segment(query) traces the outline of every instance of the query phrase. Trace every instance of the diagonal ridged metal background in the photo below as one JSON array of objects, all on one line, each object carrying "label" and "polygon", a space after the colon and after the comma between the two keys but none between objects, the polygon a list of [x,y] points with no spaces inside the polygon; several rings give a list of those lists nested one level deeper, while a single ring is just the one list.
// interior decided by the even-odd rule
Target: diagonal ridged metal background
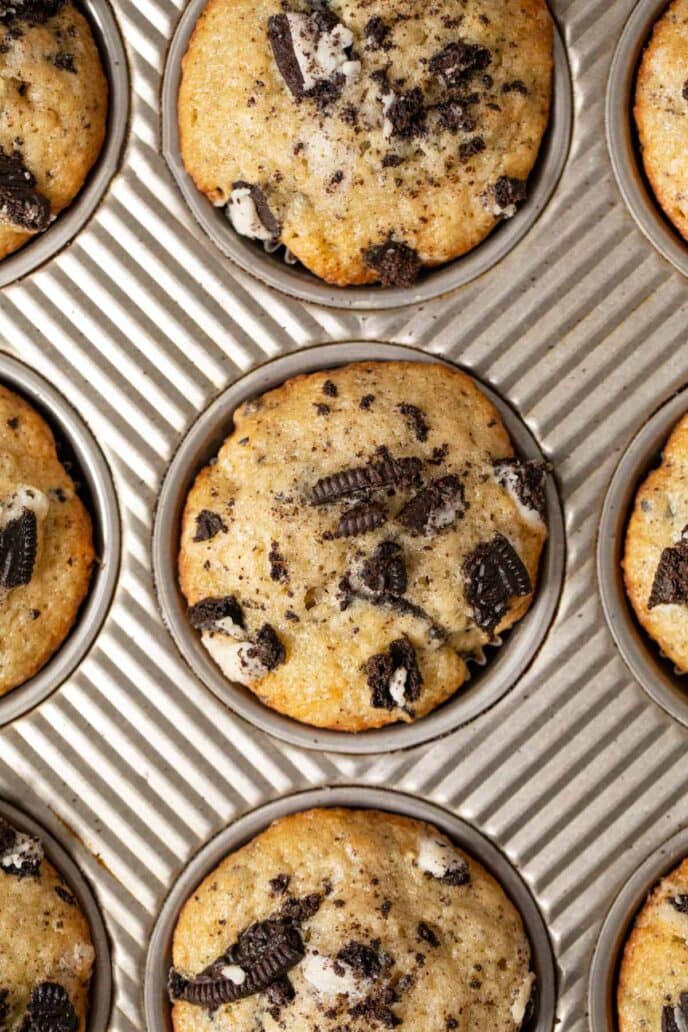
[{"label": "diagonal ridged metal background", "polygon": [[[629,871],[688,817],[686,733],[647,700],[613,649],[596,594],[594,544],[604,492],[622,447],[660,401],[688,381],[685,281],[651,250],[625,209],[613,183],[604,139],[603,102],[609,63],[632,0],[558,0],[553,6],[568,47],[575,86],[576,125],[568,166],[552,202],[528,238],[498,267],[467,288],[421,307],[367,315],[305,306],[268,290],[220,259],[184,209],[158,151],[158,91],[166,48],[183,0],[114,0],[131,61],[134,106],[131,135],[123,166],[98,214],[67,251],[0,297],[0,345],[50,378],[90,424],[112,467],[123,515],[124,555],[116,599],[97,645],[67,685],[38,710],[0,732],[0,794],[16,798],[40,820],[63,834],[98,893],[113,941],[116,989],[113,1029],[143,1027],[141,981],[146,944],[155,915],[171,882],[201,844],[235,815],[275,796],[312,785],[354,781],[401,788],[446,805],[493,837],[527,878],[549,924],[561,972],[559,1016],[564,1032],[584,1029],[587,966],[603,913]],[[564,502],[569,540],[567,580],[555,625],[531,669],[508,698],[478,721],[437,744],[401,754],[356,759],[305,752],[279,744],[234,718],[190,673],[173,648],[158,615],[150,569],[150,526],[160,478],[185,428],[214,395],[241,372],[269,356],[318,341],[384,338],[413,344],[455,359],[493,383],[521,412],[555,465]]]}]

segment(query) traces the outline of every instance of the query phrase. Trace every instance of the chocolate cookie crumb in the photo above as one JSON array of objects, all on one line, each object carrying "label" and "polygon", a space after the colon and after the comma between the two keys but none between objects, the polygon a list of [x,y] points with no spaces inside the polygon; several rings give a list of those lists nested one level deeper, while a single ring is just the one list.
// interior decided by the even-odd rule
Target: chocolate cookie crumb
[{"label": "chocolate cookie crumb", "polygon": [[363,255],[364,262],[377,273],[383,286],[388,287],[392,286],[409,287],[414,283],[420,273],[421,261],[416,251],[403,243],[394,241],[390,239],[383,244],[372,246],[364,250]]},{"label": "chocolate cookie crumb", "polygon": [[680,541],[676,545],[663,550],[654,578],[648,605],[649,610],[664,604],[688,604],[688,525],[683,530]]},{"label": "chocolate cookie crumb", "polygon": [[189,608],[188,616],[191,626],[198,630],[211,630],[216,629],[217,624],[226,619],[243,629],[245,628],[245,617],[241,606],[234,595],[221,597],[210,597],[202,600]]},{"label": "chocolate cookie crumb", "polygon": [[433,481],[406,504],[397,516],[398,520],[410,533],[431,536],[450,526],[457,520],[464,516],[467,508],[464,489],[460,479],[454,475],[449,475]]},{"label": "chocolate cookie crumb", "polygon": [[26,167],[20,154],[16,151],[10,154],[0,149],[0,219],[28,232],[41,232],[48,228],[51,220],[51,211],[50,202],[36,188],[36,179]]},{"label": "chocolate cookie crumb", "polygon": [[219,514],[204,508],[196,517],[196,531],[192,541],[197,543],[207,541],[213,539],[219,532],[226,532],[228,528]]},{"label": "chocolate cookie crumb", "polygon": [[393,595],[403,595],[407,587],[407,574],[401,546],[392,540],[388,540],[381,543],[376,549],[372,556],[364,562],[361,572],[361,579],[366,587],[375,594],[380,594],[388,592]]},{"label": "chocolate cookie crumb", "polygon": [[398,407],[400,412],[405,416],[410,427],[419,441],[424,442],[428,439],[429,428],[425,417],[425,413],[417,406],[407,403],[401,403]]}]

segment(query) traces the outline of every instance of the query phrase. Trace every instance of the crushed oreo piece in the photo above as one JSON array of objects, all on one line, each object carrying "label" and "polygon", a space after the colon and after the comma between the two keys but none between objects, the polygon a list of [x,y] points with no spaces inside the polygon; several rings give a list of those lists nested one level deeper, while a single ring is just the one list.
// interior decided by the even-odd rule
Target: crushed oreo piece
[{"label": "crushed oreo piece", "polygon": [[391,642],[387,651],[373,656],[362,666],[367,678],[367,683],[371,691],[371,705],[376,708],[388,709],[403,708],[420,697],[423,681],[413,646],[407,637],[403,637]]},{"label": "crushed oreo piece", "polygon": [[29,584],[33,575],[38,545],[38,525],[35,511],[25,507],[18,517],[9,521],[0,531],[0,588],[11,589]]},{"label": "crushed oreo piece", "polygon": [[48,228],[51,220],[51,208],[49,200],[36,189],[36,180],[32,173],[25,166],[21,156],[17,151],[9,154],[0,148],[0,221],[6,222],[28,232],[41,232]]},{"label": "crushed oreo piece", "polygon": [[482,136],[474,136],[469,140],[462,143],[459,148],[459,157],[462,162],[466,162],[471,158],[485,151],[486,145]]},{"label": "crushed oreo piece", "polygon": [[421,459],[414,457],[393,458],[384,446],[377,450],[376,455],[366,466],[346,469],[318,480],[312,489],[312,503],[318,505],[332,503],[344,498],[366,493],[386,487],[409,487],[417,483],[422,467]]},{"label": "crushed oreo piece", "polygon": [[398,167],[402,164],[404,160],[402,156],[394,153],[389,153],[385,154],[382,160],[382,168],[393,168]]},{"label": "crushed oreo piece", "polygon": [[338,397],[338,389],[336,385],[333,381],[328,379],[324,382],[322,390],[325,395],[329,397]]},{"label": "crushed oreo piece", "polygon": [[213,539],[218,533],[227,531],[227,527],[219,514],[204,508],[196,517],[196,531],[192,540],[197,543],[207,541]]},{"label": "crushed oreo piece", "polygon": [[523,461],[516,458],[494,460],[493,466],[496,478],[502,486],[513,491],[523,506],[536,512],[544,521],[546,514],[546,495],[545,491],[548,468],[547,464],[538,460]]},{"label": "crushed oreo piece", "polygon": [[409,501],[398,514],[398,520],[410,533],[431,536],[450,526],[458,519],[463,517],[467,509],[463,484],[457,476],[451,474],[432,481]]},{"label": "crushed oreo piece", "polygon": [[369,247],[363,251],[364,263],[376,272],[383,286],[388,287],[394,286],[409,287],[416,281],[421,269],[421,261],[417,252],[402,242],[393,241],[389,239],[385,243]]},{"label": "crushed oreo piece", "polygon": [[688,81],[687,79],[682,88],[682,96],[684,100],[688,101]]},{"label": "crushed oreo piece", "polygon": [[67,992],[63,986],[57,983],[47,981],[38,984],[32,991],[24,1018],[20,1027],[20,1032],[77,1032],[79,1021],[77,1015]]},{"label": "crushed oreo piece", "polygon": [[525,83],[521,80],[517,79],[503,84],[501,90],[503,94],[514,92],[524,95],[528,95],[529,91]]},{"label": "crushed oreo piece", "polygon": [[0,0],[0,21],[7,21],[17,18],[42,22],[55,15],[65,4],[67,0]]},{"label": "crushed oreo piece", "polygon": [[660,605],[671,604],[688,604],[688,525],[683,530],[680,541],[676,545],[663,550],[655,575],[647,608],[652,609]]},{"label": "crushed oreo piece", "polygon": [[389,49],[390,45],[389,36],[390,28],[380,16],[376,15],[369,19],[364,28],[364,34],[367,40],[366,49],[370,50]]},{"label": "crushed oreo piece", "polygon": [[58,69],[66,71],[72,74],[77,74],[77,70],[73,54],[65,51],[60,51],[53,57],[53,63]]},{"label": "crushed oreo piece", "polygon": [[518,554],[506,537],[498,533],[491,541],[479,545],[464,562],[465,590],[466,598],[472,609],[475,623],[482,630],[491,634],[507,612],[509,600],[514,597],[525,597],[531,593],[532,586],[528,572]]},{"label": "crushed oreo piece", "polygon": [[675,1004],[664,1006],[662,1011],[661,1026],[661,1032],[683,1032],[688,1025],[688,992],[684,992],[680,994],[679,1001]]},{"label": "crushed oreo piece", "polygon": [[476,119],[469,113],[469,103],[472,98],[462,98],[449,100],[438,105],[436,109],[440,127],[452,133],[463,132],[473,132],[477,124]]},{"label": "crushed oreo piece", "polygon": [[426,922],[420,921],[417,927],[418,938],[432,947],[435,948],[439,947],[440,942],[436,934],[430,926]]},{"label": "crushed oreo piece", "polygon": [[290,897],[283,905],[280,912],[281,917],[295,924],[300,925],[311,919],[318,911],[322,903],[322,895],[318,893],[313,893],[303,897]]},{"label": "crushed oreo piece", "polygon": [[680,913],[688,915],[688,895],[680,894],[669,898],[669,903]]},{"label": "crushed oreo piece", "polygon": [[339,521],[336,533],[336,537],[351,537],[366,534],[385,524],[388,518],[387,510],[383,505],[377,502],[363,502],[344,512]]},{"label": "crushed oreo piece", "polygon": [[10,1009],[9,1004],[9,990],[5,988],[0,988],[0,1030],[5,1030],[6,1019],[8,1018]]},{"label": "crushed oreo piece", "polygon": [[407,573],[401,546],[392,540],[388,540],[379,544],[372,556],[365,560],[361,569],[360,577],[365,587],[375,594],[387,593],[397,596],[403,595],[407,588]]},{"label": "crushed oreo piece", "polygon": [[286,13],[270,16],[268,24],[268,37],[278,69],[291,93],[296,97],[301,97],[305,94],[304,79],[296,54],[288,18]]},{"label": "crushed oreo piece", "polygon": [[424,442],[427,440],[429,430],[424,411],[413,404],[405,403],[401,403],[398,407],[400,411],[407,421],[409,426],[412,430],[419,441]]},{"label": "crushed oreo piece", "polygon": [[60,885],[55,887],[55,892],[60,900],[70,906],[75,906],[77,902],[76,897],[64,887]]},{"label": "crushed oreo piece", "polygon": [[449,44],[431,58],[429,64],[430,71],[435,75],[441,78],[448,87],[455,88],[464,84],[472,77],[489,66],[492,60],[492,55],[487,48],[478,44],[470,44],[463,40],[459,40]]},{"label": "crushed oreo piece", "polygon": [[292,984],[288,976],[284,975],[269,984],[264,991],[269,1004],[269,1012],[274,1022],[278,1022],[281,1011],[291,1003],[295,998],[296,993]]},{"label": "crushed oreo piece", "polygon": [[494,215],[509,218],[515,215],[520,205],[527,199],[527,185],[525,181],[506,176],[501,176],[494,185]]},{"label": "crushed oreo piece", "polygon": [[247,650],[247,655],[258,660],[267,670],[271,671],[284,662],[286,658],[286,651],[278,636],[272,627],[265,623],[254,638],[251,645]]},{"label": "crushed oreo piece", "polygon": [[241,605],[234,595],[221,597],[209,597],[193,605],[188,611],[188,617],[192,627],[198,630],[214,630],[221,621],[228,619],[242,629],[245,628],[245,618]]},{"label": "crushed oreo piece", "polygon": [[366,411],[370,409],[375,399],[375,395],[371,394],[367,394],[362,397],[359,403],[359,409]]},{"label": "crushed oreo piece", "polygon": [[273,581],[280,583],[287,583],[289,580],[289,574],[286,561],[280,552],[277,541],[273,541],[271,545],[271,549],[268,555],[268,560],[270,564],[270,576]]},{"label": "crushed oreo piece", "polygon": [[386,135],[408,140],[423,134],[427,114],[422,91],[418,86],[408,91],[398,94],[390,94],[384,104],[384,112],[387,125]]},{"label": "crushed oreo piece", "polygon": [[266,242],[277,242],[281,235],[282,225],[271,209],[265,193],[259,185],[240,180],[233,183],[230,197],[227,207],[227,214],[237,232],[252,239],[260,239]]},{"label": "crushed oreo piece", "polygon": [[337,954],[337,959],[351,967],[355,974],[361,978],[365,978],[373,980],[379,977],[385,967],[389,966],[389,960],[380,950],[380,943],[377,939],[369,946],[357,941],[352,940],[339,950]]},{"label": "crushed oreo piece", "polygon": [[291,879],[289,875],[281,873],[273,878],[269,882],[272,894],[277,895],[282,895],[287,892]]},{"label": "crushed oreo piece", "polygon": [[38,840],[24,833],[19,832],[0,818],[0,873],[13,876],[19,879],[30,878],[37,878],[40,874],[40,869],[43,858],[43,848]]},{"label": "crushed oreo piece", "polygon": [[271,16],[268,21],[268,37],[277,66],[289,90],[297,100],[307,97],[314,99],[319,108],[323,108],[338,98],[348,80],[356,77],[360,70],[360,63],[352,57],[353,34],[339,22],[333,12],[324,7],[309,14],[290,12]]},{"label": "crushed oreo piece", "polygon": [[391,1006],[399,1000],[397,991],[393,985],[387,985],[376,988],[375,993],[370,995],[350,1008],[349,1015],[354,1019],[363,1019],[367,1028],[381,1026],[385,1028],[397,1028],[402,1024],[402,1020],[391,1010]]}]

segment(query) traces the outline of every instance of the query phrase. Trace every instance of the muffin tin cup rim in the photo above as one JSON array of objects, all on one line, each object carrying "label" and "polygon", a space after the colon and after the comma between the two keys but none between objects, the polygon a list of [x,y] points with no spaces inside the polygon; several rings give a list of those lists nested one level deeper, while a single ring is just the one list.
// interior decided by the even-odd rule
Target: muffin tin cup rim
[{"label": "muffin tin cup rim", "polygon": [[[474,671],[464,687],[438,708],[412,724],[401,723],[358,733],[316,728],[271,710],[246,688],[234,685],[224,678],[189,625],[177,575],[179,523],[186,495],[198,472],[217,451],[229,428],[232,414],[241,403],[297,375],[362,361],[409,360],[458,367],[454,362],[405,345],[364,342],[322,344],[294,351],[267,361],[242,375],[216,397],[186,432],[164,476],[155,513],[153,536],[153,568],[157,597],[164,622],[179,652],[198,679],[241,718],[279,739],[304,748],[356,755],[383,753],[412,748],[454,732],[496,705],[517,683],[533,661],[546,638],[559,604],[565,564],[565,531],[559,498],[552,476],[547,483],[549,539],[542,553],[536,598],[527,614],[510,632],[504,645],[492,654],[485,669]],[[468,370],[464,370],[498,409],[517,451],[527,458],[544,458],[536,440],[519,415],[490,387]]]},{"label": "muffin tin cup rim", "polygon": [[603,921],[594,950],[590,967],[588,993],[588,1012],[591,1032],[617,1032],[616,1005],[617,976],[623,950],[634,920],[649,894],[658,882],[672,871],[688,854],[688,828],[682,828],[654,850],[641,864],[621,887]]},{"label": "muffin tin cup rim", "polygon": [[97,556],[89,590],[69,634],[44,666],[28,681],[0,697],[0,728],[26,714],[46,700],[70,677],[91,651],[109,611],[115,592],[119,573],[121,532],[119,508],[110,469],[92,431],[66,398],[37,372],[6,352],[0,351],[0,384],[21,395],[43,415],[57,438],[63,437],[74,451],[79,465],[78,471],[88,486],[92,503],[89,513],[94,529],[94,537],[99,531],[102,542],[102,555]]},{"label": "muffin tin cup rim", "polygon": [[532,967],[537,976],[538,992],[537,1020],[529,1032],[552,1032],[556,1016],[558,976],[550,938],[544,918],[529,886],[509,858],[478,828],[441,805],[410,793],[386,788],[354,785],[316,787],[298,791],[263,804],[235,818],[196,852],[181,871],[161,906],[152,931],[145,964],[144,993],[145,1016],[148,1032],[171,1032],[166,985],[167,973],[171,962],[172,938],[180,910],[194,889],[226,856],[264,831],[275,819],[314,808],[377,809],[433,824],[488,870],[499,883],[520,914],[531,945]]},{"label": "muffin tin cup rim", "polygon": [[609,485],[602,509],[597,538],[597,575],[602,607],[609,630],[622,657],[634,677],[651,699],[673,718],[688,727],[688,694],[678,681],[681,676],[670,670],[670,663],[660,657],[660,647],[641,626],[626,593],[621,563],[624,551],[626,532],[638,488],[648,471],[658,467],[666,440],[682,416],[688,413],[688,388],[684,388],[661,404],[632,436],[617,465]]},{"label": "muffin tin cup rim", "polygon": [[92,218],[102,202],[119,167],[126,143],[129,125],[130,97],[129,72],[126,51],[117,18],[108,0],[81,0],[79,5],[88,20],[98,47],[109,87],[108,113],[105,136],[102,148],[80,191],[45,232],[36,236],[0,262],[0,288],[6,287],[37,271],[71,244]]},{"label": "muffin tin cup rim", "polygon": [[235,232],[220,209],[216,209],[199,191],[186,171],[181,157],[177,112],[177,102],[183,58],[197,22],[208,0],[189,0],[177,23],[167,51],[161,87],[161,127],[162,153],[188,210],[208,241],[224,257],[267,285],[304,302],[351,310],[386,310],[426,302],[467,284],[486,273],[512,251],[532,229],[554,194],[568,160],[574,120],[572,79],[566,49],[556,18],[552,15],[554,34],[554,66],[550,120],[531,176],[528,200],[514,218],[497,226],[491,235],[464,256],[425,271],[419,283],[410,288],[344,287],[331,286],[302,267],[288,267],[281,258],[267,253]]},{"label": "muffin tin cup rim", "polygon": [[89,991],[89,1005],[86,1023],[88,1032],[104,1032],[108,1029],[112,1005],[113,991],[110,944],[106,926],[98,901],[87,879],[69,853],[67,847],[41,824],[27,813],[22,807],[2,798],[0,802],[0,816],[17,829],[40,839],[44,847],[46,857],[59,873],[64,876],[66,883],[73,892],[88,923],[95,954],[95,958]]},{"label": "muffin tin cup rim", "polygon": [[638,0],[623,29],[614,53],[608,80],[605,113],[607,142],[613,171],[621,194],[633,218],[642,232],[659,253],[684,275],[688,277],[688,245],[666,216],[646,179],[635,135],[633,108],[638,65],[644,48],[660,15],[666,10],[669,0]]}]

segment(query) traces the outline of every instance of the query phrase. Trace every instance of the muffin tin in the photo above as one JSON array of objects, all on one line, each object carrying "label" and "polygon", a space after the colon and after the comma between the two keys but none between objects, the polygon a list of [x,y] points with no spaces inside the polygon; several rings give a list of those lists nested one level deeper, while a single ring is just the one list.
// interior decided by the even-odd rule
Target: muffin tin
[{"label": "muffin tin", "polygon": [[531,229],[554,192],[567,160],[573,120],[572,90],[566,50],[555,26],[553,102],[551,118],[536,165],[529,180],[529,196],[517,216],[495,228],[490,237],[470,253],[435,270],[425,271],[413,289],[368,287],[336,288],[321,281],[300,264],[285,262],[284,248],[269,254],[261,245],[242,237],[234,231],[223,210],[215,207],[196,187],[184,167],[180,151],[177,106],[182,60],[199,17],[208,0],[189,0],[179,21],[168,51],[161,96],[162,126],[162,149],[169,168],[191,213],[219,251],[267,284],[303,301],[346,308],[383,310],[426,301],[466,284],[489,270],[515,247]]},{"label": "muffin tin", "polygon": [[127,59],[118,24],[109,0],[83,0],[81,8],[88,19],[98,46],[109,87],[109,108],[105,139],[102,150],[82,189],[72,203],[58,217],[45,233],[40,234],[0,263],[0,289],[34,271],[57,254],[72,241],[83,228],[100,204],[119,165],[126,138],[129,119],[129,81]]},{"label": "muffin tin", "polygon": [[[58,657],[62,661],[86,625],[91,628],[60,692],[0,731],[0,798],[20,798],[25,812],[53,811],[68,844],[76,836],[95,859],[87,864],[113,943],[114,1003],[108,1026],[115,1032],[144,1027],[143,977],[147,944],[162,910],[163,950],[169,930],[168,892],[193,881],[186,868],[203,845],[228,828],[222,851],[266,821],[264,805],[291,806],[295,793],[357,784],[364,791],[394,786],[390,807],[438,805],[460,842],[466,826],[486,836],[504,856],[507,891],[524,881],[545,924],[558,970],[556,1012],[547,1029],[581,1032],[587,1027],[588,977],[603,914],[611,900],[670,833],[688,826],[686,731],[665,709],[682,718],[683,690],[648,642],[636,641],[615,565],[631,491],[660,450],[671,423],[650,433],[631,461],[624,453],[661,404],[688,384],[684,280],[642,235],[619,193],[602,135],[605,102],[620,109],[629,128],[630,77],[651,19],[664,3],[553,0],[573,79],[576,118],[567,167],[548,182],[541,214],[513,250],[499,242],[527,221],[527,210],[469,257],[428,276],[417,292],[339,291],[317,284],[240,241],[239,263],[223,260],[214,242],[192,216],[169,167],[170,77],[198,2],[112,0],[130,58],[132,115],[127,158],[73,247],[3,291],[0,301],[0,379],[37,402],[79,457],[111,563],[97,576],[107,580],[96,619],[83,618]],[[465,693],[483,701],[465,715],[417,738],[357,754],[266,732],[210,692],[181,655],[160,617],[153,575],[153,554],[161,591],[170,590],[170,552],[160,548],[161,519],[173,529],[182,489],[160,491],[171,463],[188,453],[188,477],[219,441],[210,413],[230,413],[253,370],[253,392],[311,362],[315,343],[335,348],[325,364],[397,351],[379,339],[413,347],[427,358],[456,362],[501,399],[528,449],[534,439],[553,464],[566,521],[566,576],[559,604],[554,586],[542,618],[522,627],[542,643],[509,692],[488,698],[485,684],[503,657],[519,653],[518,628]],[[654,698],[639,685],[640,667],[629,669],[607,629],[600,594],[615,633],[644,651]],[[0,266],[0,284],[27,272],[32,262],[4,277],[56,234],[77,209],[74,205],[49,232]],[[1,720],[11,721],[64,679],[60,674],[30,702],[5,715],[35,684],[6,696]],[[554,133],[566,153],[568,90],[559,81]],[[609,69],[619,38],[644,22],[636,50]],[[635,152],[612,146],[613,162],[624,178],[638,173]],[[95,19],[112,17],[107,0],[83,2]],[[605,928],[596,957],[617,955]],[[598,1021],[594,993],[600,961],[594,961],[590,1019]],[[87,416],[99,443],[86,433],[70,406]],[[165,60],[162,142],[156,137]],[[90,454],[103,479],[89,480]],[[160,496],[154,554],[152,517]],[[157,985],[154,1018],[163,1019]],[[542,588],[558,582],[546,572]]]}]

